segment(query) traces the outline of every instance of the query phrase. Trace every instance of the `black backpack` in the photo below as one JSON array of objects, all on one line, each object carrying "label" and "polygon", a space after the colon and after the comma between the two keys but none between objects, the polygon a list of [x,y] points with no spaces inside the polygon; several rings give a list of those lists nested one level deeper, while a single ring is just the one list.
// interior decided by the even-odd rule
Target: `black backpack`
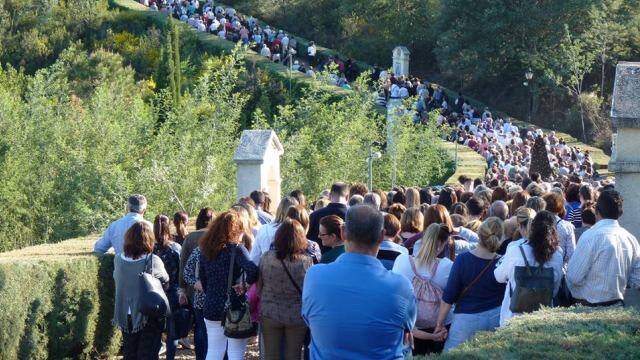
[{"label": "black backpack", "polygon": [[544,268],[542,263],[539,267],[530,266],[527,259],[522,246],[518,246],[520,250],[526,266],[517,266],[514,271],[515,289],[510,290],[511,297],[510,310],[514,313],[526,313],[538,310],[543,306],[551,306],[552,302],[554,286],[554,273],[552,268]]}]

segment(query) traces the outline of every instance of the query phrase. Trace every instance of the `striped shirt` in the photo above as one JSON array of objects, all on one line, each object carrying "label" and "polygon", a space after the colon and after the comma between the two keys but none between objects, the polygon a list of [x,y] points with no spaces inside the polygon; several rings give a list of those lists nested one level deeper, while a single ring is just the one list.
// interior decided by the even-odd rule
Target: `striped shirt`
[{"label": "striped shirt", "polygon": [[556,228],[560,244],[560,246],[563,251],[563,262],[566,266],[573,254],[576,246],[575,235],[575,228],[570,222],[563,220],[555,214]]},{"label": "striped shirt", "polygon": [[619,225],[618,220],[604,219],[599,221],[590,229],[583,234],[568,265],[566,277],[568,285],[573,297],[593,303],[598,303],[624,299],[624,293],[627,285],[636,288],[640,288],[640,246],[635,237]]}]

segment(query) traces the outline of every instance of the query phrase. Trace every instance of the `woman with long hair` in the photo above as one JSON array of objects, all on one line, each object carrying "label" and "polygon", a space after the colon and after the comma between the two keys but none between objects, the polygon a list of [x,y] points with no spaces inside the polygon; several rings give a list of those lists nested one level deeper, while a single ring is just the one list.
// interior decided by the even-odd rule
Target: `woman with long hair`
[{"label": "woman with long hair", "polygon": [[152,253],[155,243],[153,230],[149,224],[141,221],[133,224],[125,234],[123,249],[123,253],[114,257],[114,271],[113,275],[115,283],[114,315],[113,322],[123,333],[123,342],[122,351],[124,360],[151,359],[158,359],[158,355],[161,345],[161,337],[164,326],[164,318],[154,318],[143,315],[139,310],[140,299],[139,274],[145,271],[149,272],[165,284],[169,282],[169,277],[160,258]]},{"label": "woman with long hair", "polygon": [[400,219],[401,227],[401,231],[400,236],[403,241],[403,243],[416,236],[416,235],[420,236],[424,228],[424,216],[420,210],[418,206],[414,207],[408,208],[402,215]]},{"label": "woman with long hair", "polygon": [[345,252],[344,240],[342,238],[341,229],[344,223],[343,219],[336,215],[329,215],[320,219],[320,223],[318,235],[319,240],[321,240],[323,246],[332,249],[322,254],[320,262],[323,263],[330,263],[336,260],[339,256]]},{"label": "woman with long hair", "polygon": [[405,193],[405,206],[407,209],[412,208],[419,208],[420,204],[421,204],[420,199],[420,194],[418,189],[414,188],[408,188]]},{"label": "woman with long hair", "polygon": [[[448,243],[438,257],[447,257],[453,261],[458,254],[473,249],[478,241],[476,233],[464,227],[454,227],[448,210],[442,205],[438,204],[429,206],[424,212],[425,216],[425,228],[434,223],[441,224],[449,230],[450,236]],[[410,249],[409,251],[413,253],[418,253],[422,242],[421,238],[416,239],[412,237],[411,241],[405,242],[405,246]],[[413,245],[410,242],[415,241]]]},{"label": "woman with long hair", "polygon": [[[313,265],[313,261],[307,254],[308,242],[305,229],[298,221],[286,218],[276,232],[273,249],[263,255],[260,262],[260,278],[258,285],[261,298],[261,318],[265,359],[269,360],[290,359],[300,359],[307,329],[301,315],[302,291],[306,272]],[[284,357],[281,353],[281,343],[284,343]]]},{"label": "woman with long hair", "polygon": [[295,198],[288,196],[290,197],[283,197],[280,202],[276,211],[276,214],[273,222],[262,225],[256,234],[255,241],[252,248],[250,257],[255,264],[259,264],[260,258],[263,254],[270,250],[271,246],[275,237],[275,233],[280,225],[286,217],[287,212],[291,206],[294,206],[299,204]]},{"label": "woman with long hair", "polygon": [[[154,229],[155,245],[153,253],[161,259],[169,276],[169,283],[165,290],[172,313],[178,309],[179,305],[179,289],[180,259],[181,245],[174,241],[170,231],[170,220],[166,215],[160,214],[155,217],[153,225]],[[166,359],[171,360],[175,358],[178,340],[176,332],[175,316],[172,314],[167,318],[166,325]]]},{"label": "woman with long hair", "polygon": [[[222,360],[226,351],[229,360],[239,360],[243,359],[248,339],[241,339],[227,338],[224,334],[224,328],[220,322],[225,315],[225,304],[229,296],[231,309],[239,309],[246,300],[246,284],[252,284],[257,280],[258,268],[249,258],[249,253],[242,244],[245,231],[241,215],[236,210],[229,210],[216,217],[206,233],[200,240],[199,278],[205,295],[205,299],[203,311],[204,315],[208,341],[207,360]],[[234,288],[228,291],[228,282],[230,276]],[[229,272],[231,265],[233,273],[229,276]],[[239,280],[241,285],[235,285]],[[232,257],[235,261],[231,263]]]},{"label": "woman with long hair", "polygon": [[187,212],[183,211],[179,211],[174,214],[173,219],[173,224],[176,230],[176,234],[174,238],[174,241],[179,244],[182,245],[186,238],[188,234],[187,228],[189,221],[189,216]]},{"label": "woman with long hair", "polygon": [[[290,206],[286,214],[286,218],[298,221],[304,228],[306,233],[308,233],[310,221],[309,212],[302,206],[300,205]],[[308,240],[308,245],[306,249],[307,254],[313,259],[314,263],[320,262],[321,258],[321,250],[317,242]]]},{"label": "woman with long hair", "polygon": [[448,351],[460,345],[479,331],[493,330],[499,326],[500,312],[500,306],[506,286],[495,281],[493,273],[499,256],[495,253],[499,248],[503,233],[503,221],[496,217],[489,217],[481,225],[479,231],[479,242],[476,248],[457,256],[451,270],[447,284],[444,291],[436,328],[436,332],[440,332],[444,327],[446,319],[453,305],[455,304],[454,316],[445,345],[444,350]]},{"label": "woman with long hair", "polygon": [[543,210],[537,214],[531,222],[529,234],[526,242],[516,246],[510,246],[494,272],[496,280],[501,283],[507,283],[507,287],[504,293],[500,316],[500,325],[502,326],[515,315],[510,311],[511,295],[515,288],[515,280],[514,276],[516,267],[525,266],[525,259],[531,267],[539,267],[552,268],[554,275],[554,296],[560,287],[561,278],[563,273],[563,261],[561,252],[559,250],[559,242],[555,226],[555,217],[553,213]]},{"label": "woman with long hair", "polygon": [[[427,279],[440,290],[444,289],[447,283],[453,262],[447,258],[438,258],[438,254],[443,250],[449,239],[449,232],[447,227],[433,222],[425,231],[422,238],[423,244],[416,255],[401,254],[396,259],[392,271],[402,275],[415,284]],[[418,319],[412,333],[414,337],[414,343],[413,356],[441,352],[444,346],[445,331],[436,332],[434,327],[425,327],[424,323],[435,323],[438,318],[424,319],[418,313]],[[446,329],[450,326],[450,319],[445,319],[443,323]],[[425,294],[416,293],[416,297],[419,302]],[[414,286],[414,292],[421,287]]]}]

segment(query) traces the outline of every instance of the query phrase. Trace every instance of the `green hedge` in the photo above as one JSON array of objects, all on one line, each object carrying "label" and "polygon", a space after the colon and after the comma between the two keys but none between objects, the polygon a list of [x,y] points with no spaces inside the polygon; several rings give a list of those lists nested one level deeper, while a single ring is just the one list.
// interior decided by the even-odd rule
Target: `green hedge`
[{"label": "green hedge", "polygon": [[91,253],[95,236],[27,248],[0,254],[0,359],[94,359],[103,354],[115,354],[119,345],[119,333],[111,324],[114,293],[112,256],[97,257]]},{"label": "green hedge", "polygon": [[450,352],[437,357],[447,359],[604,359],[640,359],[640,312],[623,308],[603,309],[576,307],[569,309],[547,309],[531,314],[516,317],[505,327],[493,332],[484,332]]}]

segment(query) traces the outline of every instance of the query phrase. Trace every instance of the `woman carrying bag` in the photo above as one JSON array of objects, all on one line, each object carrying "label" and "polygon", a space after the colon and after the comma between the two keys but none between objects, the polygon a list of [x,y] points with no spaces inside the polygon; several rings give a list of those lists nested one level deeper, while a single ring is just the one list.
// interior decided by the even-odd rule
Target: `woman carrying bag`
[{"label": "woman carrying bag", "polygon": [[559,242],[555,226],[555,217],[553,213],[543,210],[535,216],[531,223],[527,242],[519,245],[509,247],[505,255],[500,261],[494,272],[496,280],[501,283],[507,283],[500,315],[500,326],[505,325],[506,321],[513,317],[514,313],[528,312],[536,310],[542,305],[551,306],[552,296],[558,292],[563,272],[563,257],[559,247]]},{"label": "woman carrying bag", "polygon": [[229,360],[243,360],[248,338],[255,335],[255,324],[251,324],[248,314],[249,310],[245,295],[246,285],[254,283],[257,279],[258,269],[256,265],[249,260],[249,254],[246,248],[241,245],[245,231],[242,218],[237,211],[229,210],[219,215],[213,222],[206,233],[200,240],[199,278],[203,287],[205,298],[203,309],[208,341],[207,360],[222,360],[226,351]]},{"label": "woman carrying bag", "polygon": [[[306,231],[298,221],[287,218],[282,223],[275,235],[274,248],[262,256],[260,264],[260,277],[258,286],[261,296],[261,314],[265,356],[266,360],[278,360],[282,358],[289,360],[300,359],[302,349],[308,329],[301,315],[302,291],[304,277],[307,271],[313,264],[313,260],[306,252],[308,243],[306,237]],[[284,358],[281,353],[281,345],[284,339]]]},{"label": "woman carrying bag", "polygon": [[154,317],[142,314],[143,295],[140,283],[141,274],[147,272],[164,284],[169,283],[169,277],[160,258],[152,253],[154,246],[154,234],[150,225],[144,222],[137,222],[132,225],[126,233],[123,248],[123,253],[114,257],[115,303],[113,324],[123,332],[123,344],[122,351],[124,360],[135,360],[158,359],[158,355],[161,345],[161,335],[164,328],[165,316]]},{"label": "woman carrying bag", "polygon": [[495,281],[493,273],[499,256],[495,253],[499,249],[503,231],[503,221],[496,217],[490,217],[483,222],[479,229],[479,242],[477,247],[456,257],[442,297],[436,329],[436,334],[444,329],[445,321],[453,304],[455,304],[454,315],[444,348],[446,352],[460,345],[479,331],[491,331],[499,326],[500,306],[506,286]]}]

